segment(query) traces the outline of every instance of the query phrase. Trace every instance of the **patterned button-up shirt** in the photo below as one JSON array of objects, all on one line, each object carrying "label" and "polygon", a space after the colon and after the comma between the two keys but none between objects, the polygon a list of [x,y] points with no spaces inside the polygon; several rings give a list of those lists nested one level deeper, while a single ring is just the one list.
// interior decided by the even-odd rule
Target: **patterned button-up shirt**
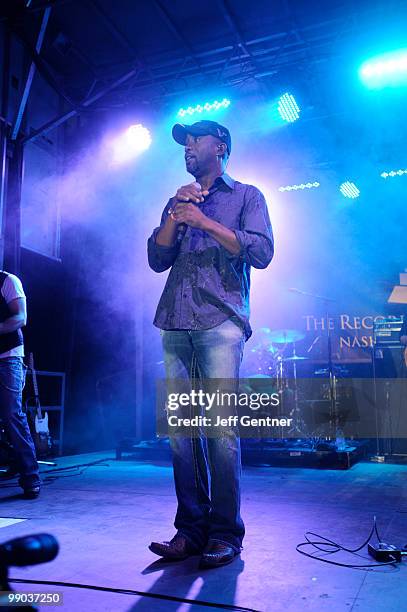
[{"label": "patterned button-up shirt", "polygon": [[148,258],[150,266],[156,273],[171,269],[154,318],[154,325],[165,330],[205,330],[216,326],[228,319],[233,319],[243,327],[247,341],[252,333],[249,322],[250,267],[266,268],[272,259],[274,251],[273,235],[266,202],[262,193],[255,186],[243,184],[224,174],[215,180],[204,202],[199,205],[205,215],[233,231],[241,247],[240,253],[236,255],[231,253],[205,231],[189,226],[180,230],[174,245],[169,247],[157,244],[156,237],[168,217],[168,210],[175,202],[174,197],[169,200],[162,214],[160,227],[155,228],[148,241]]}]

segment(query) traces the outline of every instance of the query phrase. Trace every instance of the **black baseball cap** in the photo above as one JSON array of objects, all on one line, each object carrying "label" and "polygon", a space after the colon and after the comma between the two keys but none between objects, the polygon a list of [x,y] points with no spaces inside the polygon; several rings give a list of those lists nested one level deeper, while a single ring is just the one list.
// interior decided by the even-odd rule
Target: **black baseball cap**
[{"label": "black baseball cap", "polygon": [[181,124],[179,123],[175,124],[172,130],[172,136],[176,142],[182,145],[186,145],[186,139],[188,134],[195,136],[211,135],[219,139],[227,145],[227,149],[229,154],[231,153],[231,138],[229,130],[225,127],[214,121],[206,120],[202,120],[190,125]]}]

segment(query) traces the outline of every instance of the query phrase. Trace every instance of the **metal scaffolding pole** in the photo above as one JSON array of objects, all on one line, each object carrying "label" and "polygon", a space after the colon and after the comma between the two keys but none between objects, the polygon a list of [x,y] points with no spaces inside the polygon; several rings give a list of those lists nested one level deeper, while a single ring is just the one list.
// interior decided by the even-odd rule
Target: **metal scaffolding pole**
[{"label": "metal scaffolding pole", "polygon": [[30,134],[22,138],[21,143],[25,144],[34,140],[39,136],[48,132],[62,124],[69,119],[73,117],[102,97],[134,76],[138,74],[140,70],[139,66],[136,67],[97,93],[87,99],[80,105],[48,122]]},{"label": "metal scaffolding pole", "polygon": [[[36,65],[34,61],[31,61],[30,67],[28,73],[23,92],[12,129],[11,136],[12,141],[16,140],[20,129],[32,84],[36,69]],[[36,53],[39,54],[41,49],[51,11],[51,7],[47,7],[44,12],[39,33],[37,38],[37,42],[35,48]]]}]

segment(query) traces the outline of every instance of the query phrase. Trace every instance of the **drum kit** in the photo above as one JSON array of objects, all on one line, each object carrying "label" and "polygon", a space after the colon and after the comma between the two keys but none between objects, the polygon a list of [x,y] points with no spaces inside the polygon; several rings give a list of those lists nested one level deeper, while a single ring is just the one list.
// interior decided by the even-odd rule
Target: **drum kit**
[{"label": "drum kit", "polygon": [[306,335],[301,331],[290,329],[273,330],[264,327],[257,330],[253,335],[254,345],[251,350],[251,363],[256,364],[256,372],[247,376],[248,379],[269,378],[275,379],[277,388],[282,400],[280,405],[283,409],[284,399],[289,406],[289,415],[293,420],[293,428],[289,431],[289,435],[298,434],[298,438],[306,434],[306,429],[299,406],[299,402],[297,381],[299,365],[310,357],[297,355],[296,348],[296,343],[304,339]]},{"label": "drum kit", "polygon": [[[311,433],[304,419],[303,410],[306,406],[315,405],[315,399],[323,401],[326,408],[322,415],[324,420],[329,422],[329,433],[327,437],[330,440],[338,437],[337,433],[340,429],[339,423],[338,400],[344,399],[341,395],[341,388],[337,386],[337,378],[344,375],[348,372],[332,362],[331,338],[328,331],[327,337],[328,359],[327,367],[312,371],[311,377],[319,379],[317,395],[312,392],[313,399],[304,397],[305,388],[298,376],[300,366],[310,359],[311,350],[320,337],[314,340],[304,356],[297,355],[296,344],[305,338],[305,333],[294,329],[285,329],[275,330],[265,327],[256,330],[253,335],[254,345],[251,350],[251,357],[249,361],[253,373],[248,375],[245,387],[246,392],[254,392],[259,390],[266,391],[268,386],[280,394],[279,416],[288,416],[292,418],[292,428],[287,432],[280,431],[280,438],[286,436],[300,440],[308,439],[314,444],[316,438],[321,436],[318,426]],[[307,373],[303,377],[308,379]],[[281,441],[288,442],[287,438]],[[326,433],[321,434],[326,437]]]},{"label": "drum kit", "polygon": [[[263,378],[268,380],[262,381],[267,386],[270,380],[270,388],[277,386],[281,400],[279,405],[281,415],[290,416],[293,420],[293,427],[288,433],[290,438],[305,438],[314,440],[322,436],[331,443],[343,439],[343,433],[340,426],[340,413],[338,409],[338,397],[337,380],[344,372],[339,371],[341,368],[333,363],[332,340],[331,327],[329,323],[329,313],[330,305],[336,301],[331,297],[312,293],[289,287],[288,291],[314,300],[323,305],[325,313],[325,333],[317,336],[306,351],[307,356],[298,355],[296,351],[296,344],[305,338],[305,333],[292,329],[273,330],[267,327],[258,329],[253,335],[254,345],[251,351],[252,360],[250,360],[256,370],[249,378],[250,382],[245,386],[253,390],[258,385],[253,379]],[[315,403],[314,399],[308,400],[304,398],[299,402],[298,375],[298,367],[304,362],[310,359],[310,354],[314,346],[319,341],[326,345],[327,367],[313,372],[312,377],[322,377],[327,380],[320,383],[324,386],[322,399],[328,407],[327,419],[328,423],[328,430],[314,429],[311,436],[304,419],[299,405],[311,402],[312,407]],[[281,433],[282,439],[285,434]]]}]

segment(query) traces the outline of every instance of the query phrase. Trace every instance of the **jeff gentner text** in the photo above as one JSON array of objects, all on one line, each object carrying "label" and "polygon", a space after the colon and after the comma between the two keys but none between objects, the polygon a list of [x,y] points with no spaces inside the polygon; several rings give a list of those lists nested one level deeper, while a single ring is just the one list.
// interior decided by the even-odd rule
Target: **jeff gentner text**
[{"label": "jeff gentner text", "polygon": [[235,415],[231,415],[227,417],[222,417],[218,416],[214,419],[207,416],[199,415],[189,418],[177,417],[175,414],[168,416],[168,423],[170,427],[235,427],[238,425],[242,427],[287,427],[291,426],[293,422],[292,418],[261,417],[257,418],[246,415],[239,416]]}]

